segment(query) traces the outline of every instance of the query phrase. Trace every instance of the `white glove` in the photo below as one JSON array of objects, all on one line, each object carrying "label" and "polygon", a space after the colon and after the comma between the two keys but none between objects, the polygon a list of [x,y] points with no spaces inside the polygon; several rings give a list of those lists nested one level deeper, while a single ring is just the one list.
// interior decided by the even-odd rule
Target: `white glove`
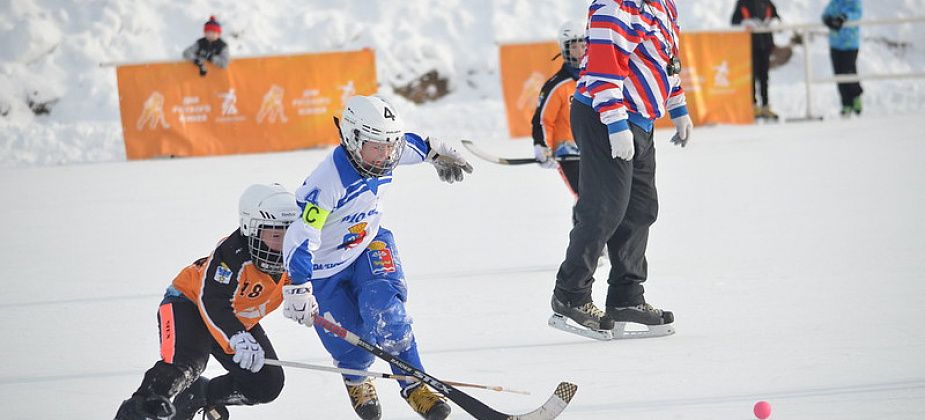
[{"label": "white glove", "polygon": [[463,171],[470,174],[473,172],[473,168],[459,152],[439,140],[432,138],[427,138],[431,149],[426,158],[427,161],[433,164],[436,169],[441,180],[448,183],[461,182],[463,179]]},{"label": "white glove", "polygon": [[313,317],[318,314],[319,310],[317,302],[315,298],[312,294],[312,288],[311,283],[305,283],[300,285],[287,285],[283,286],[283,311],[284,317],[291,319],[300,324],[311,326],[313,323]]},{"label": "white glove", "polygon": [[231,337],[229,342],[231,346],[235,351],[233,361],[239,365],[243,369],[256,373],[263,367],[265,360],[265,353],[261,346],[249,332],[245,331],[240,331]]},{"label": "white glove", "polygon": [[535,158],[541,167],[548,169],[553,169],[558,167],[558,164],[552,156],[551,150],[547,147],[539,144],[534,144],[534,150]]},{"label": "white glove", "polygon": [[672,119],[672,121],[676,128],[676,132],[670,141],[674,144],[685,147],[690,137],[693,126],[692,121],[688,114]]},{"label": "white glove", "polygon": [[632,130],[627,129],[609,134],[609,139],[612,157],[630,161],[633,159],[635,152]]}]

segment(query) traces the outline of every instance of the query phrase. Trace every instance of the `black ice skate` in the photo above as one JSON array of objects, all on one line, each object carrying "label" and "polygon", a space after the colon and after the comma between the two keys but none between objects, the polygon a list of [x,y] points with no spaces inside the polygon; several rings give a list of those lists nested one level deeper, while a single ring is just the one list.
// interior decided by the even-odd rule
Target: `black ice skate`
[{"label": "black ice skate", "polygon": [[434,393],[425,385],[420,384],[413,386],[409,392],[403,392],[404,397],[413,410],[427,420],[444,420],[449,416],[451,409],[444,398]]},{"label": "black ice skate", "polygon": [[179,393],[174,399],[174,404],[176,407],[176,416],[173,420],[191,420],[195,417],[197,413],[202,413],[202,419],[207,420],[225,420],[229,419],[229,414],[227,408],[222,405],[209,405],[207,401],[207,390],[209,378],[200,377],[187,388]]},{"label": "black ice skate", "polygon": [[171,419],[175,412],[175,408],[167,398],[155,395],[149,396],[136,395],[126,400],[120,406],[114,420],[162,420]]},{"label": "black ice skate", "polygon": [[[612,329],[615,327],[613,321],[605,317],[605,312],[596,307],[591,301],[579,306],[571,306],[560,301],[553,295],[551,303],[554,314],[550,318],[548,322],[549,326],[568,332],[587,337],[599,340],[611,340],[613,337]],[[579,326],[573,325],[567,321],[570,320]]]},{"label": "black ice skate", "polygon": [[[645,303],[639,305],[624,307],[606,307],[606,317],[614,323],[613,334],[613,339],[659,337],[675,334],[673,325],[674,317],[672,312],[654,308],[650,304]],[[643,330],[635,329],[627,329],[628,324],[642,326]]]},{"label": "black ice skate", "polygon": [[362,382],[354,384],[349,381],[345,380],[345,384],[353,407],[358,416],[364,420],[379,420],[381,417],[381,409],[376,390],[371,378],[366,377]]}]

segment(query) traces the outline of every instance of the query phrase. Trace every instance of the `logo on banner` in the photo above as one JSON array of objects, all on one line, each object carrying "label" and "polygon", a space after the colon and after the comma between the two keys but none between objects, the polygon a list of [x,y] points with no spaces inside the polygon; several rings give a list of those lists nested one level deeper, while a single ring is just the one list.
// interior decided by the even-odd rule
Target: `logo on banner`
[{"label": "logo on banner", "polygon": [[223,100],[221,108],[222,108],[222,116],[216,118],[216,121],[221,122],[226,122],[243,121],[245,116],[238,115],[238,111],[236,107],[237,97],[234,87],[225,92],[222,92],[216,95]]},{"label": "logo on banner", "polygon": [[185,123],[204,123],[208,121],[208,115],[212,110],[210,104],[203,104],[198,96],[184,96],[182,99],[182,105],[173,106],[170,112],[177,114],[180,122]]},{"label": "logo on banner", "polygon": [[291,101],[294,108],[296,108],[296,112],[299,116],[325,114],[328,112],[328,106],[331,102],[330,97],[321,96],[321,93],[319,89],[306,89],[302,91],[302,96]]},{"label": "logo on banner", "polygon": [[346,105],[347,100],[351,97],[355,95],[356,91],[353,80],[349,80],[345,85],[340,85],[338,88],[342,91],[341,98],[341,105],[342,107]]},{"label": "logo on banner", "polygon": [[171,128],[165,121],[163,106],[164,108],[164,95],[157,91],[154,91],[144,102],[142,113],[137,121],[136,126],[137,130],[142,130],[147,123],[149,129],[155,129],[159,123],[164,128]]},{"label": "logo on banner", "polygon": [[236,96],[235,89],[229,89],[228,92],[219,93],[218,96],[223,99],[222,108],[222,115],[225,116],[237,115],[238,112],[236,106],[237,97]]},{"label": "logo on banner", "polygon": [[284,113],[284,103],[283,98],[285,92],[283,88],[277,85],[272,85],[265,94],[256,118],[257,122],[261,124],[265,118],[270,123],[275,123],[278,121],[284,123],[288,121]]},{"label": "logo on banner", "polygon": [[724,61],[718,66],[714,66],[713,68],[715,72],[714,75],[714,86],[720,88],[727,88],[731,85],[728,78],[729,76],[729,72],[728,61]]},{"label": "logo on banner", "polygon": [[532,100],[538,96],[543,84],[544,84],[545,80],[544,74],[538,71],[533,71],[524,82],[521,92],[516,102],[517,110],[523,110],[528,104],[532,104]]}]

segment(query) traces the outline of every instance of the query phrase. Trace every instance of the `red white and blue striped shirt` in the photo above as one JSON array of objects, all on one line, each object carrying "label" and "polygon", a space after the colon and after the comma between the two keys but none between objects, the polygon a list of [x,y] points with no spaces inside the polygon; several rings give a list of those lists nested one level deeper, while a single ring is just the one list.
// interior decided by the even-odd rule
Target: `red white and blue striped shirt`
[{"label": "red white and blue striped shirt", "polygon": [[641,121],[644,128],[651,129],[652,121],[662,116],[668,111],[673,119],[687,114],[686,101],[679,75],[667,75],[667,67],[672,57],[679,57],[678,39],[679,35],[678,14],[674,0],[594,0],[589,8],[587,38],[588,49],[583,61],[575,99],[592,107],[600,114],[601,122],[608,126],[608,132],[612,133],[628,129],[628,120]]}]

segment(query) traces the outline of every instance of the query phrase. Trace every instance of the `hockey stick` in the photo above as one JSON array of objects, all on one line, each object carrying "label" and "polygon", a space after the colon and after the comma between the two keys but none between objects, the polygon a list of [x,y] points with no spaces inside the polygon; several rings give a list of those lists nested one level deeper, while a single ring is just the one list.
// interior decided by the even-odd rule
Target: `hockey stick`
[{"label": "hockey stick", "polygon": [[[504,165],[521,165],[535,163],[540,163],[534,158],[504,158],[489,154],[476,147],[472,141],[468,140],[461,140],[461,142],[465,148],[478,157],[491,162]],[[576,161],[580,159],[578,156],[566,156],[558,161]]]},{"label": "hockey stick", "polygon": [[[297,362],[286,361],[271,359],[266,359],[265,364],[269,365],[330,372],[338,373],[348,375],[364,376],[397,380],[402,381],[413,381],[420,382],[418,378],[412,376],[400,375],[379,372],[322,366]],[[528,391],[523,391],[507,389],[500,386],[494,386],[448,381],[443,382],[458,387],[466,387],[489,390],[493,391],[515,393],[525,395],[530,395]]]},{"label": "hockey stick", "polygon": [[550,420],[555,418],[565,409],[577,390],[577,385],[562,381],[557,387],[554,393],[542,406],[531,412],[519,415],[510,415],[499,412],[445,382],[441,381],[410,365],[403,360],[386,352],[380,348],[365,341],[355,334],[316,314],[313,318],[315,324],[343,339],[349,343],[365,350],[393,365],[409,373],[445,396],[478,420]]}]

